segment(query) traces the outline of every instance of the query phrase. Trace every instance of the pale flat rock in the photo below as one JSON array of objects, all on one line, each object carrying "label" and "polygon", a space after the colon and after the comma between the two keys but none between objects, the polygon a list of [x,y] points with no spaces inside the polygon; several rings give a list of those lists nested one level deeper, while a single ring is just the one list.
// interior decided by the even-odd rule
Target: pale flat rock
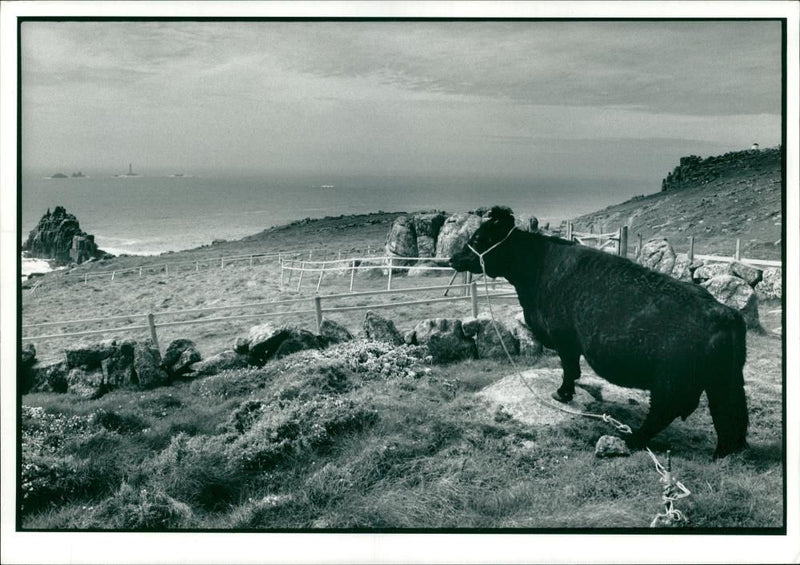
[{"label": "pale flat rock", "polygon": [[[561,403],[551,398],[551,394],[561,385],[562,373],[560,369],[534,369],[524,371],[520,374],[513,373],[479,391],[477,395],[487,401],[493,410],[500,406],[513,417],[526,425],[550,425],[562,423],[577,416],[568,412],[578,411],[596,413],[604,413],[614,404],[641,405],[643,417],[649,406],[649,397],[646,391],[615,386],[602,379],[589,370],[584,369],[580,380],[576,382],[576,390],[573,399],[568,403]],[[522,378],[532,388],[533,392],[523,383]],[[595,404],[602,399],[602,407]]]}]

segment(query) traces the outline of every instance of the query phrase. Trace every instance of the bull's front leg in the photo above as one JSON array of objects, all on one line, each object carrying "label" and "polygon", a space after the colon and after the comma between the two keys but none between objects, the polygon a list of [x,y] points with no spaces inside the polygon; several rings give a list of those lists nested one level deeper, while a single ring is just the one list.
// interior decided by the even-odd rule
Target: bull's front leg
[{"label": "bull's front leg", "polygon": [[563,373],[561,386],[551,396],[560,402],[567,402],[571,401],[575,393],[575,381],[580,378],[580,354],[578,353],[563,351],[559,350],[558,353],[561,361]]}]

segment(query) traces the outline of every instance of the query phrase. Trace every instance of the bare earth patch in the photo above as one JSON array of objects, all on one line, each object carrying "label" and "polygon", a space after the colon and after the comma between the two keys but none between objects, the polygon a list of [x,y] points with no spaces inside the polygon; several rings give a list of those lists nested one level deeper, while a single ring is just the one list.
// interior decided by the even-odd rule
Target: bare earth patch
[{"label": "bare earth patch", "polygon": [[[549,396],[561,385],[561,369],[536,369],[508,375],[477,393],[479,397],[489,401],[492,410],[502,409],[521,422],[528,425],[550,425],[559,424],[575,417],[570,411],[576,411],[596,413],[600,410],[604,413],[615,404],[625,406],[640,405],[645,409],[648,405],[648,394],[644,391],[619,387],[609,383],[584,367],[582,377],[576,384],[575,396],[570,402],[562,405]],[[564,410],[558,410],[558,406],[563,406]],[[602,402],[602,406],[598,407],[598,401]],[[532,392],[525,383],[532,387]]]}]

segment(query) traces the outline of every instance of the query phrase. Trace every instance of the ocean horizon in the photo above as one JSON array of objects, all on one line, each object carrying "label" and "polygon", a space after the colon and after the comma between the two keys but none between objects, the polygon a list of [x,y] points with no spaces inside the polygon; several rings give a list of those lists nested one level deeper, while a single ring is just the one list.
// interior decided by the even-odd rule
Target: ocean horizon
[{"label": "ocean horizon", "polygon": [[455,213],[495,204],[509,205],[517,214],[536,216],[542,224],[548,222],[552,224],[624,201],[636,195],[652,193],[659,189],[658,184],[616,179],[544,179],[462,176],[382,175],[253,174],[247,175],[141,175],[129,177],[87,173],[83,178],[50,178],[42,174],[23,174],[21,194],[21,244],[47,210],[62,206],[77,218],[83,231],[94,235],[99,248],[115,255],[152,255],[194,248],[219,240],[234,240],[300,219],[374,212],[409,212],[432,209]]}]

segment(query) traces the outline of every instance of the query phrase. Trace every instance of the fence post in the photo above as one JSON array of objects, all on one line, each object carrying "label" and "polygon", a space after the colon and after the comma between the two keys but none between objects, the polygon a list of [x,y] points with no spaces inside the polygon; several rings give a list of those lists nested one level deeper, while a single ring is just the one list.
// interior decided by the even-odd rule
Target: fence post
[{"label": "fence post", "polygon": [[165,265],[165,275],[168,276],[169,276],[169,266],[167,265]]},{"label": "fence post", "polygon": [[320,288],[324,273],[325,269],[325,264],[323,263],[321,268],[320,269],[320,274],[318,280],[318,282],[316,288],[316,292],[319,292],[319,288]]},{"label": "fence post", "polygon": [[294,270],[295,260],[293,257],[290,261],[289,271],[288,282],[287,280],[287,285],[291,284],[292,279]]},{"label": "fence post", "polygon": [[740,238],[736,238],[736,245],[734,259],[737,261],[741,260],[740,259],[740,242],[741,242]]},{"label": "fence post", "polygon": [[253,265],[253,255],[251,255],[250,258],[250,267],[254,266]]},{"label": "fence post", "polygon": [[115,279],[115,275],[116,271],[112,271],[111,280],[113,281]]},{"label": "fence post", "polygon": [[627,258],[628,252],[628,226],[621,226],[620,231],[620,237],[618,249],[618,253],[623,257]]},{"label": "fence post", "polygon": [[478,300],[477,283],[473,280],[470,284],[469,290],[471,298],[472,314],[473,317],[477,318],[478,314]]},{"label": "fence post", "polygon": [[389,266],[388,281],[387,290],[391,290],[391,286],[393,273],[393,257],[389,257]]},{"label": "fence post", "polygon": [[196,272],[199,272],[199,261],[196,261],[195,265],[196,269]]},{"label": "fence post", "polygon": [[353,257],[352,264],[350,282],[350,286],[349,290],[352,294],[353,291],[354,281],[355,270],[356,266],[356,259],[354,258]]},{"label": "fence post", "polygon": [[84,284],[88,284],[88,274],[89,273],[85,274],[84,280]]},{"label": "fence post", "polygon": [[303,276],[305,272],[305,262],[301,261],[300,264],[300,275],[298,280],[297,291],[299,292],[302,282]]},{"label": "fence post", "polygon": [[140,266],[139,269],[139,276],[141,279],[143,272],[143,267]]},{"label": "fence post", "polygon": [[321,329],[322,318],[321,297],[317,294],[315,294],[314,299],[314,305],[316,320],[317,333],[320,333]]},{"label": "fence post", "polygon": [[569,221],[567,223],[567,235],[566,239],[569,241],[573,241],[573,223]]},{"label": "fence post", "polygon": [[147,317],[148,324],[150,328],[151,336],[153,342],[156,348],[160,353],[160,349],[158,341],[154,319],[154,315],[150,312]]},{"label": "fence post", "polygon": [[279,254],[279,261],[281,272],[280,286],[280,290],[283,290],[284,286],[284,275],[285,271],[284,270],[284,265],[282,257],[281,258]]},{"label": "fence post", "polygon": [[694,261],[694,236],[690,236],[688,237],[689,243],[689,249],[687,255],[690,266]]},{"label": "fence post", "polygon": [[221,257],[220,264],[220,268],[223,269],[224,269],[224,257]]}]

